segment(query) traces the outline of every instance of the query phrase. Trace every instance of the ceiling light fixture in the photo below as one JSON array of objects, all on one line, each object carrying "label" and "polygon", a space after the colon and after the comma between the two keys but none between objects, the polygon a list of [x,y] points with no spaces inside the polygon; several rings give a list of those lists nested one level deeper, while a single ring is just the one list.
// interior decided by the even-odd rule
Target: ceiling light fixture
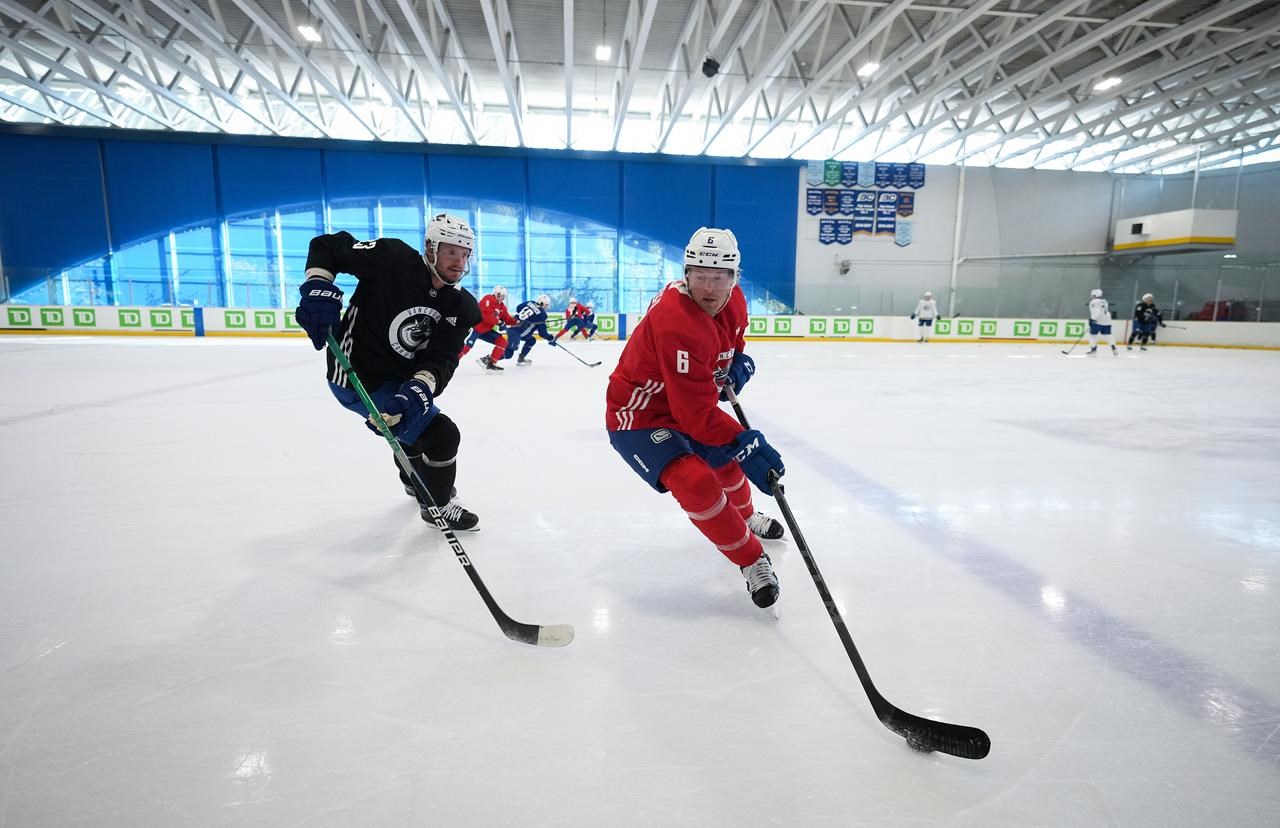
[{"label": "ceiling light fixture", "polygon": [[1119,85],[1123,80],[1117,76],[1111,76],[1095,84],[1094,91],[1105,91]]},{"label": "ceiling light fixture", "polygon": [[869,77],[880,69],[880,64],[875,62],[868,62],[857,70],[857,75],[861,77]]},{"label": "ceiling light fixture", "polygon": [[301,25],[297,27],[300,34],[307,40],[314,43],[318,43],[322,40],[321,36],[313,26],[309,25]]},{"label": "ceiling light fixture", "polygon": [[605,62],[610,60],[612,52],[611,46],[604,44],[599,44],[595,50],[595,57],[598,61]]}]

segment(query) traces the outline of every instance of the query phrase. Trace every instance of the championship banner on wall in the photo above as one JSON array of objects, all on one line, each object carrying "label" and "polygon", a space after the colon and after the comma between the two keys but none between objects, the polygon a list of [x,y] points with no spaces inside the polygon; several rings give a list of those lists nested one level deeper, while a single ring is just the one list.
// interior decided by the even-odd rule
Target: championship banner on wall
[{"label": "championship banner on wall", "polygon": [[876,203],[876,193],[872,191],[860,191],[855,193],[856,200],[853,224],[853,233],[870,236],[874,234]]},{"label": "championship banner on wall", "polygon": [[824,161],[824,183],[828,186],[835,187],[840,185],[842,174],[842,162],[831,160]]},{"label": "championship banner on wall", "polygon": [[806,212],[811,215],[821,215],[823,208],[823,190],[818,188],[808,188],[806,191]]},{"label": "championship banner on wall", "polygon": [[904,220],[915,216],[916,192],[925,185],[926,169],[925,164],[889,162],[848,162],[829,159],[824,161],[807,161],[805,169],[805,213],[810,216],[843,217],[821,219],[818,238],[822,244],[849,244],[855,236],[892,238],[897,247],[909,246],[914,239],[913,223]]},{"label": "championship banner on wall", "polygon": [[858,180],[858,164],[855,162],[842,162],[842,171],[841,182],[844,187],[851,188],[856,187]]},{"label": "championship banner on wall", "polygon": [[821,185],[823,183],[824,169],[824,162],[817,160],[809,160],[806,165],[806,181],[809,186],[814,187]]},{"label": "championship banner on wall", "polygon": [[854,215],[856,207],[856,199],[857,193],[851,190],[839,191],[839,214],[851,216]]},{"label": "championship banner on wall", "polygon": [[876,165],[872,162],[859,162],[857,182],[858,186],[866,188],[874,186],[876,178]]},{"label": "championship banner on wall", "polygon": [[897,203],[898,193],[881,191],[877,194],[876,211],[876,226],[875,235],[880,236],[885,235],[896,236]]}]

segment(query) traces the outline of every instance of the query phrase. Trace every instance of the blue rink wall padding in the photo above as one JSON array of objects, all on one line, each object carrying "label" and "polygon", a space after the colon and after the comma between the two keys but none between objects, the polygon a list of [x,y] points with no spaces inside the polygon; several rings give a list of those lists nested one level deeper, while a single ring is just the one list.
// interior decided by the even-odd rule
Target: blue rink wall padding
[{"label": "blue rink wall padding", "polygon": [[[374,147],[356,142],[236,136],[125,134],[118,130],[46,127],[39,135],[0,124],[0,156],[6,160],[6,175],[0,178],[0,252],[11,296],[18,296],[54,274],[122,253],[133,245],[176,232],[281,210],[378,197],[424,199],[431,209],[510,209],[528,218],[550,213],[549,220],[615,231],[618,248],[656,242],[681,249],[698,226],[732,227],[750,267],[744,276],[786,306],[794,302],[796,222],[800,162],[665,158],[619,153],[568,153],[539,150],[405,145]],[[107,292],[118,275],[100,277],[99,289]],[[107,294],[105,304],[133,299]]]}]

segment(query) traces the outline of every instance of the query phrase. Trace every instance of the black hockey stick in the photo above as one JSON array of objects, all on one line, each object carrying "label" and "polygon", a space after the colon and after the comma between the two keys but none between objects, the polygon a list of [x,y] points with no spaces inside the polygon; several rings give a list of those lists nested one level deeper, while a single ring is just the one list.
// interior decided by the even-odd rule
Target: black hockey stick
[{"label": "black hockey stick", "polygon": [[425,503],[436,526],[445,536],[454,554],[465,570],[479,594],[505,635],[513,641],[540,646],[559,647],[569,644],[574,639],[574,629],[570,624],[535,625],[514,621],[499,606],[485,585],[455,534],[444,518],[424,483],[362,384],[334,336],[330,333],[327,341],[328,347],[348,376],[352,386],[357,392],[381,434],[391,447],[399,466],[411,479],[421,501]]},{"label": "black hockey stick", "polygon": [[[989,755],[990,740],[986,733],[977,728],[922,718],[902,710],[885,699],[876,688],[798,526],[784,495],[784,488],[775,473],[771,472],[772,493],[782,513],[814,583],[877,716],[886,727],[904,738],[912,749],[924,753],[938,751],[959,757],[977,760]],[[746,416],[731,387],[726,385],[724,389],[743,427],[750,429]]]},{"label": "black hockey stick", "polygon": [[1074,350],[1083,340],[1088,332],[1082,332],[1081,336],[1072,345],[1069,350],[1061,351],[1064,355],[1070,355]]},{"label": "black hockey stick", "polygon": [[589,363],[582,359],[562,345],[557,342],[553,347],[563,351],[587,367],[597,367],[603,363],[599,361]]}]

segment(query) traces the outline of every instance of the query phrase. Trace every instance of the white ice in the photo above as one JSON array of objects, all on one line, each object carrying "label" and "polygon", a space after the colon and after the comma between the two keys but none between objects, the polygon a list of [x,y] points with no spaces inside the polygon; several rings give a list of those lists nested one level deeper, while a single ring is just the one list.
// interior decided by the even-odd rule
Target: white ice
[{"label": "white ice", "polygon": [[788,500],[880,692],[905,711],[986,729],[994,746],[983,761],[917,754],[877,721],[793,541],[767,543],[783,582],[780,620],[751,606],[740,574],[691,527],[672,499],[650,491],[607,446],[602,395],[619,343],[569,344],[598,369],[539,345],[532,366],[488,376],[468,357],[440,404],[460,424],[459,497],[481,516],[483,531],[461,539],[498,603],[519,621],[575,624],[578,639],[562,650],[530,647],[504,639],[453,555],[400,488],[388,447],[329,397],[320,356],[304,341],[4,337],[0,345],[0,826],[461,825],[1280,826],[1280,353],[1166,348],[1085,359],[1052,345],[750,343],[759,371],[741,398],[750,418],[784,454]]}]

